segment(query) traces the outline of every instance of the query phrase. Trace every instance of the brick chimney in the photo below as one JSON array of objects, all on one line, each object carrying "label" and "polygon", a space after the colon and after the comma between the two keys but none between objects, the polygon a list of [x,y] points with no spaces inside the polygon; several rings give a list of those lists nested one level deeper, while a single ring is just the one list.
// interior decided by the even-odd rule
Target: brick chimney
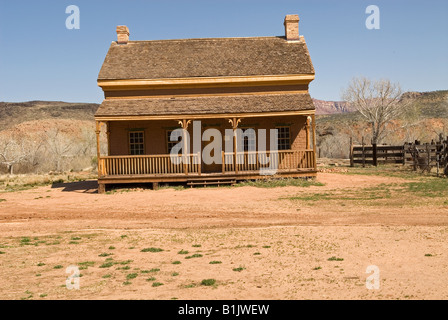
[{"label": "brick chimney", "polygon": [[117,26],[116,30],[117,34],[117,43],[126,45],[128,43],[129,39],[129,30],[127,26]]},{"label": "brick chimney", "polygon": [[286,15],[285,18],[284,22],[285,30],[285,34],[286,40],[299,40],[299,16],[297,15]]}]

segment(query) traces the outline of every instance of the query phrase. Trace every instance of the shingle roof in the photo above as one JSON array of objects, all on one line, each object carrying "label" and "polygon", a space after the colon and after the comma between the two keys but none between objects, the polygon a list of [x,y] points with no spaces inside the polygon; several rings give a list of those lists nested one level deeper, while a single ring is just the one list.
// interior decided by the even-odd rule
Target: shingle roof
[{"label": "shingle roof", "polygon": [[314,70],[305,41],[303,37],[298,41],[286,41],[284,37],[254,37],[250,38],[218,38],[144,41],[130,41],[125,45],[119,45],[115,42],[112,42],[98,77],[98,80],[129,79],[156,79],[196,77],[243,76],[299,74],[314,74]]},{"label": "shingle roof", "polygon": [[289,94],[270,94],[254,95],[222,96],[179,97],[173,98],[155,98],[133,99],[112,99],[104,100],[95,114],[96,117],[115,116],[147,116],[170,115],[218,114],[276,112],[310,110],[314,110],[315,108],[309,93],[291,93]]}]

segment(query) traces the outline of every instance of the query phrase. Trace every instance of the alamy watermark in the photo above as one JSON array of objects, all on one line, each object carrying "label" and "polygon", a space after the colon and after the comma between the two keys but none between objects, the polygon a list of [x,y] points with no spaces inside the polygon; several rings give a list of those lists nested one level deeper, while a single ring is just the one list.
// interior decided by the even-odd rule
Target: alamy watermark
[{"label": "alamy watermark", "polygon": [[[193,139],[190,139],[190,134],[188,130],[179,128],[172,131],[170,137],[170,142],[178,142],[172,148],[170,154],[170,159],[173,164],[189,163],[198,164],[202,162],[207,165],[216,164],[223,164],[222,152],[234,155],[229,157],[224,158],[225,164],[240,164],[259,165],[260,175],[273,175],[277,173],[279,163],[278,142],[278,129],[269,129],[269,150],[267,150],[267,129],[261,129],[256,130],[249,128],[244,130],[240,128],[234,129],[225,129],[224,136],[224,140],[220,130],[213,128],[206,129],[201,135],[201,121],[193,121]],[[198,155],[200,156],[190,159],[189,154]],[[209,142],[202,150],[203,142]],[[233,153],[236,149],[236,155]]]},{"label": "alamy watermark", "polygon": [[366,288],[370,290],[375,289],[375,290],[380,289],[380,269],[375,265],[369,265],[366,270],[366,274],[370,274],[366,279]]},{"label": "alamy watermark", "polygon": [[80,271],[78,267],[79,266],[71,265],[66,268],[66,274],[70,274],[69,275],[66,280],[66,288],[70,290],[74,289],[79,291],[80,287]]},{"label": "alamy watermark", "polygon": [[379,30],[380,28],[380,10],[378,6],[374,5],[370,5],[366,8],[365,13],[370,15],[366,18],[365,24],[366,28],[370,30],[375,30],[373,29]]},{"label": "alamy watermark", "polygon": [[70,30],[74,29],[79,30],[80,28],[80,10],[78,6],[74,5],[69,5],[68,7],[67,5],[65,12],[66,14],[70,14],[66,19],[65,24],[66,28]]}]

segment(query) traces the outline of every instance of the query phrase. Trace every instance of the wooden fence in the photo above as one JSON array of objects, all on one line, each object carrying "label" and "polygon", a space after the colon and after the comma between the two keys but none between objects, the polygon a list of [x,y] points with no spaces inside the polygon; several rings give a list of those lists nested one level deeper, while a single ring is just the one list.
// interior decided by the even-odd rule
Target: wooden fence
[{"label": "wooden fence", "polygon": [[420,169],[428,172],[433,168],[437,168],[437,173],[442,170],[448,177],[448,136],[445,140],[440,136],[438,142],[432,141],[429,143],[422,144],[418,141],[411,143],[406,143],[400,146],[378,145],[379,146],[365,144],[357,145],[350,144],[350,165],[363,164],[361,166],[391,163],[407,165],[412,165],[415,170]]}]

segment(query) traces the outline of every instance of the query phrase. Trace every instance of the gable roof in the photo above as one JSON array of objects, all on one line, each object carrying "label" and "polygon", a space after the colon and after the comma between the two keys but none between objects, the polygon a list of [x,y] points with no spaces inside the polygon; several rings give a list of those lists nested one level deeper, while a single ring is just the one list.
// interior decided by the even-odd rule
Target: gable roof
[{"label": "gable roof", "polygon": [[315,109],[312,99],[308,93],[295,94],[291,93],[287,94],[273,94],[225,96],[201,96],[197,97],[155,98],[131,99],[108,99],[103,101],[95,115],[96,118],[107,117],[138,116],[184,115],[223,114],[277,112],[282,112],[311,110]]},{"label": "gable roof", "polygon": [[177,78],[201,77],[242,76],[277,75],[306,74],[314,74],[314,70],[304,38],[300,37],[300,41],[288,41],[283,37],[251,37],[249,38],[221,38],[139,41],[130,41],[124,45],[118,45],[117,42],[112,42],[99,74],[98,80],[158,79]]}]

